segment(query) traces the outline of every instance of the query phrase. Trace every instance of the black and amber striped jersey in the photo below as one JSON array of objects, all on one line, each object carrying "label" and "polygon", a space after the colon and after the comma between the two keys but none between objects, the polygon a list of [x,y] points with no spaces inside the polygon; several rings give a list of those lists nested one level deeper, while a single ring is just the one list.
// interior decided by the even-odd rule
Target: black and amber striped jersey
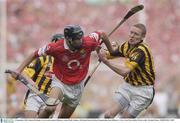
[{"label": "black and amber striped jersey", "polygon": [[36,86],[41,93],[48,94],[50,90],[52,78],[50,76],[46,76],[46,73],[52,72],[53,65],[54,59],[52,56],[42,56],[40,57],[39,57],[34,60],[25,68],[23,72],[30,77],[34,81]]},{"label": "black and amber striped jersey", "polygon": [[128,42],[128,40],[118,47],[119,56],[127,58],[126,59],[125,65],[132,70],[131,71],[130,73],[129,73],[124,77],[125,81],[135,86],[142,85],[154,85],[155,77],[154,63],[152,55],[149,48],[148,47],[145,43],[141,42],[132,47],[131,46]]}]

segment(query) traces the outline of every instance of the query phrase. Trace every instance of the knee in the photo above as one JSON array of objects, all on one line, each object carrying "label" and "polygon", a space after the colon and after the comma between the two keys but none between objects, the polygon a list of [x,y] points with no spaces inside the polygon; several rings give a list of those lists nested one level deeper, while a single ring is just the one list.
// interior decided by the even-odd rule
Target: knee
[{"label": "knee", "polygon": [[56,109],[56,107],[52,106],[47,106],[45,109],[45,110],[48,114],[52,114]]},{"label": "knee", "polygon": [[112,118],[115,117],[111,114],[113,113],[107,112],[104,114],[104,118]]},{"label": "knee", "polygon": [[126,110],[124,113],[123,111],[122,117],[125,118],[137,118],[128,112]]}]

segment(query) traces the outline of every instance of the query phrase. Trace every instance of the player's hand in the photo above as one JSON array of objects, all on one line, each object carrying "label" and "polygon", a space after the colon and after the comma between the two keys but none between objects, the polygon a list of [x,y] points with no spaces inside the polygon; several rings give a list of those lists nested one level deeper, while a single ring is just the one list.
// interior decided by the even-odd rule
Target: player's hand
[{"label": "player's hand", "polygon": [[18,74],[19,73],[16,69],[15,71],[10,70],[6,70],[5,73],[9,73],[11,76],[13,78],[17,80]]},{"label": "player's hand", "polygon": [[101,62],[102,61],[104,63],[108,62],[107,61],[107,59],[105,53],[106,52],[100,52],[99,51],[98,56]]}]

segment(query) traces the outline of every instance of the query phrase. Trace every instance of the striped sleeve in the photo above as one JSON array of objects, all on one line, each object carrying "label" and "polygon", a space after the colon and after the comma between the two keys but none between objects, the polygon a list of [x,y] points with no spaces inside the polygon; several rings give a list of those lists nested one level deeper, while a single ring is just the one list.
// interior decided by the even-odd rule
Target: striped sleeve
[{"label": "striped sleeve", "polygon": [[123,44],[118,47],[119,54],[123,57],[124,55],[125,57],[124,52],[124,47],[126,42],[123,43]]},{"label": "striped sleeve", "polygon": [[136,50],[132,53],[131,53],[129,58],[127,59],[125,63],[127,67],[131,69],[131,70],[135,69],[139,64],[139,66],[144,62],[145,58],[145,55],[143,51],[139,49]]},{"label": "striped sleeve", "polygon": [[111,55],[107,50],[105,53],[106,58],[109,59],[113,59],[117,57]]},{"label": "striped sleeve", "polygon": [[126,59],[125,64],[131,71],[135,69],[138,65],[136,62],[132,61],[131,61],[128,59]]},{"label": "striped sleeve", "polygon": [[43,58],[42,57],[39,57],[37,58],[30,63],[24,70],[23,72],[31,78],[33,78],[33,76],[37,73],[39,73],[37,72],[41,69],[42,65],[42,60],[39,60]]},{"label": "striped sleeve", "polygon": [[141,49],[137,49],[131,54],[130,55],[130,61],[133,61],[140,65],[145,59],[145,54]]}]

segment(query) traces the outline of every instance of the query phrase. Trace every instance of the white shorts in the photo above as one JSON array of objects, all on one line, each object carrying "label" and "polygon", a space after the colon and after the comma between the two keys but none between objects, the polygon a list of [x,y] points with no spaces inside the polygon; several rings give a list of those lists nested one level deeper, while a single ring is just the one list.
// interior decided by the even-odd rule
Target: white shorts
[{"label": "white shorts", "polygon": [[63,93],[63,97],[62,101],[63,103],[67,103],[68,105],[72,107],[76,107],[79,103],[81,98],[84,87],[84,81],[81,81],[80,83],[72,85],[69,85],[65,84],[59,80],[54,76],[52,80],[52,82],[51,87],[54,88],[52,87],[56,87],[60,88]]},{"label": "white shorts", "polygon": [[45,104],[41,99],[41,98],[34,93],[32,92],[31,91],[28,95],[27,100],[25,106],[25,110],[36,111],[34,112],[39,112],[40,109],[44,109],[46,105]]},{"label": "white shorts", "polygon": [[128,113],[134,117],[137,117],[140,113],[142,111],[148,107],[151,103],[154,97],[154,90],[153,86],[133,86],[126,82],[120,86],[118,90],[115,91],[115,95],[114,98],[120,105],[123,109],[124,110],[128,111]]}]

